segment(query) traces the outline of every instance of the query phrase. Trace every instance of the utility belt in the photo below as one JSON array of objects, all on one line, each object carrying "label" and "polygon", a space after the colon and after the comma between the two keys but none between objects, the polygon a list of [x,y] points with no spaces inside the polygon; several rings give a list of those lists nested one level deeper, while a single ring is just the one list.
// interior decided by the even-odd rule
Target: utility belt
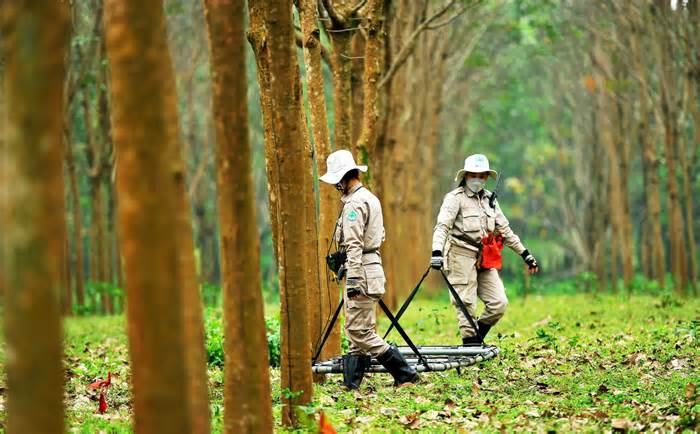
[{"label": "utility belt", "polygon": [[469,238],[463,235],[455,234],[451,234],[452,237],[469,245],[476,248],[480,252],[482,248],[483,247],[481,243],[476,242]]}]

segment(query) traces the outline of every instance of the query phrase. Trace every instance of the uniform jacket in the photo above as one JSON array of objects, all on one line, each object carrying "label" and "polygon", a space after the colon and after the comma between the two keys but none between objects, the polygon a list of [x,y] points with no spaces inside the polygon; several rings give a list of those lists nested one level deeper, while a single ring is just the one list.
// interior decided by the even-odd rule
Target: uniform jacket
[{"label": "uniform jacket", "polygon": [[341,200],[345,204],[338,224],[339,229],[336,233],[336,238],[341,248],[345,249],[347,257],[346,263],[347,277],[364,280],[366,276],[362,265],[381,264],[379,249],[385,238],[381,205],[378,198],[361,184],[356,186],[347,194],[342,196]]},{"label": "uniform jacket", "polygon": [[520,255],[525,249],[518,236],[514,233],[496,200],[494,209],[488,204],[491,193],[484,189],[478,195],[463,187],[458,187],[446,195],[439,212],[433,235],[432,246],[433,251],[441,251],[446,255],[451,244],[477,253],[481,239],[489,233],[499,234],[504,237],[504,244]]}]

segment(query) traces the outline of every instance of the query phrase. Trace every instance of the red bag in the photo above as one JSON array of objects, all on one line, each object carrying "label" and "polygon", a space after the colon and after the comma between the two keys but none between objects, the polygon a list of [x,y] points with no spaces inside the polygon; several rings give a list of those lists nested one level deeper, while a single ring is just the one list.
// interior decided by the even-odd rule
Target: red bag
[{"label": "red bag", "polygon": [[482,239],[481,266],[482,269],[493,269],[502,270],[502,251],[504,247],[503,241],[503,237],[499,235],[495,236],[493,234],[489,234],[488,236]]}]

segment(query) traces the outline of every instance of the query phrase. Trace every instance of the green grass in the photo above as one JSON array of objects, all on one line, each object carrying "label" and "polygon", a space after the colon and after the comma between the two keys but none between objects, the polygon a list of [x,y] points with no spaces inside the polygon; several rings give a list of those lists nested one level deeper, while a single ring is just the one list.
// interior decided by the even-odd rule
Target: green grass
[{"label": "green grass", "polygon": [[[423,374],[421,383],[414,388],[395,389],[387,375],[375,374],[366,379],[359,393],[343,390],[340,376],[331,376],[324,384],[315,385],[314,400],[306,410],[317,418],[318,412],[323,411],[338,431],[396,431],[416,429],[428,432],[479,431],[608,431],[616,427],[626,427],[631,430],[690,431],[699,429],[700,397],[691,384],[700,386],[698,331],[700,327],[700,301],[696,299],[679,302],[670,297],[635,296],[631,299],[612,296],[576,295],[556,295],[513,300],[505,317],[493,330],[488,340],[502,349],[497,359],[466,369],[459,376],[456,371]],[[67,388],[66,403],[69,432],[130,432],[130,403],[128,358],[124,317],[69,318],[65,323]],[[445,299],[415,300],[402,322],[417,344],[455,344],[459,343],[453,309]],[[221,431],[223,408],[223,373],[221,367],[211,367],[209,373],[214,431]],[[109,370],[113,373],[113,386],[108,395],[109,409],[105,415],[96,414],[96,395],[85,387],[96,377],[106,376]],[[278,369],[271,371],[274,412],[278,422],[281,408]],[[0,399],[0,416],[4,420],[4,382]],[[386,329],[387,321],[382,318],[379,329]],[[307,428],[314,431],[317,422],[311,422]],[[268,311],[273,317],[275,308],[268,306]]]}]

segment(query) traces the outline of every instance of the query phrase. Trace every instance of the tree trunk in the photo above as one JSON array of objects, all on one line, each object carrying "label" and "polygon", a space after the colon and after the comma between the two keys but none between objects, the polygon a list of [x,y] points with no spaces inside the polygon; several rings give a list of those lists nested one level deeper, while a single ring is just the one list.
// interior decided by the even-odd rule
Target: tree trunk
[{"label": "tree trunk", "polygon": [[[330,34],[333,48],[332,55],[332,61],[334,124],[334,145],[336,150],[344,149],[352,151],[353,118],[352,107],[352,71],[351,46],[353,31],[342,28],[333,28]],[[355,155],[356,159],[361,160],[360,155]]]},{"label": "tree trunk", "polygon": [[[203,320],[203,312],[194,253],[195,249],[191,217],[191,209],[187,198],[185,180],[185,167],[181,157],[181,150],[179,145],[168,150],[171,154],[172,167],[176,168],[183,176],[175,178],[176,186],[176,197],[179,207],[177,215],[178,230],[177,235],[180,264],[180,276],[183,287],[183,308],[182,312],[184,321],[183,334],[186,346],[185,359],[187,370],[187,393],[190,401],[189,408],[192,424],[192,433],[201,434],[210,433],[210,416],[208,394],[207,359],[205,351],[205,336]],[[173,110],[174,120],[177,112]],[[175,87],[173,81],[173,96]]]},{"label": "tree trunk", "polygon": [[267,179],[268,205],[272,235],[272,242],[275,259],[279,266],[279,251],[282,244],[279,211],[279,171],[277,167],[276,148],[277,139],[273,126],[273,108],[271,94],[271,87],[270,66],[271,62],[268,43],[268,30],[264,21],[264,5],[259,1],[253,1],[249,5],[250,22],[247,37],[255,54],[258,83],[260,90],[260,102],[263,121],[263,135],[265,146],[265,162]]},{"label": "tree trunk", "polygon": [[268,65],[270,69],[260,72],[270,78],[269,82],[261,82],[261,91],[268,83],[272,117],[271,121],[275,142],[265,146],[276,147],[275,157],[279,187],[279,219],[280,223],[278,257],[281,307],[281,377],[283,397],[282,421],[284,425],[297,425],[301,416],[296,406],[310,402],[313,391],[309,363],[311,357],[308,321],[308,297],[305,279],[305,208],[297,206],[305,200],[303,188],[299,188],[298,177],[304,178],[304,153],[301,120],[300,80],[295,51],[291,4],[283,0],[268,1],[261,5],[261,0],[251,0],[249,3],[251,34],[263,38],[269,51]]},{"label": "tree trunk", "polygon": [[[103,309],[108,314],[114,314],[113,297],[111,289],[113,283],[110,278],[110,262],[112,246],[110,235],[111,219],[110,217],[113,193],[110,180],[113,168],[111,156],[112,152],[112,146],[109,117],[109,106],[107,90],[108,77],[105,68],[100,65],[100,72],[98,76],[102,85],[99,90],[97,104],[97,115],[100,134],[99,138],[101,150],[99,154],[99,160],[95,163],[99,165],[99,178],[101,203],[99,209],[98,232],[101,248],[98,254],[99,261],[98,265],[100,280],[105,290],[102,294]],[[100,57],[104,56],[106,50],[104,44],[104,33],[103,30],[100,34]]]},{"label": "tree trunk", "polygon": [[659,181],[659,161],[658,154],[649,123],[650,115],[648,85],[641,46],[645,22],[643,17],[641,21],[634,22],[631,33],[630,44],[636,73],[640,79],[639,100],[639,119],[638,132],[639,142],[641,146],[642,168],[644,172],[646,213],[649,231],[648,235],[649,239],[651,274],[662,288],[665,283],[665,252],[661,221],[661,207]]},{"label": "tree trunk", "polygon": [[[362,127],[364,101],[363,86],[364,64],[365,42],[365,38],[362,32],[356,32],[352,38],[351,47],[353,60],[351,70],[351,89],[352,111],[352,122],[353,128],[352,141],[353,145],[358,143]],[[359,150],[355,148],[351,150],[355,156],[361,157]],[[382,46],[382,56],[384,50]]]},{"label": "tree trunk", "polygon": [[80,200],[80,195],[78,187],[76,162],[73,152],[71,140],[67,141],[65,149],[67,171],[69,178],[70,191],[72,204],[72,212],[74,235],[75,263],[75,280],[77,304],[79,310],[84,305],[85,299],[83,257],[83,243],[82,234],[83,230]]},{"label": "tree trunk", "polygon": [[3,231],[2,256],[0,276],[4,290],[4,325],[7,357],[7,419],[5,427],[8,433],[59,433],[64,431],[63,389],[64,375],[62,361],[60,305],[62,262],[65,230],[64,203],[62,117],[62,95],[64,75],[64,52],[68,38],[69,23],[66,5],[60,2],[30,2],[8,1],[2,7],[3,51],[5,58],[4,87],[7,109],[3,114],[3,154],[0,158],[3,175],[11,182],[12,188],[3,188],[0,205]]},{"label": "tree trunk", "polygon": [[[303,35],[304,58],[306,69],[308,96],[314,145],[313,152],[316,156],[318,174],[325,173],[325,161],[330,152],[330,141],[324,89],[324,80],[321,59],[321,45],[319,28],[317,2],[308,0],[299,0],[298,4]],[[337,210],[335,192],[330,188],[321,186],[319,191],[320,211],[318,228],[318,254],[319,274],[321,278],[318,296],[312,308],[319,311],[318,317],[320,321],[316,327],[312,324],[310,339],[313,345],[317,343],[327,321],[332,315],[339,298],[338,287],[331,282],[331,276],[325,262],[328,247],[331,243],[331,237],[336,225]],[[340,355],[340,326],[336,323],[320,357],[327,359]]]},{"label": "tree trunk", "polygon": [[677,177],[678,156],[676,150],[678,135],[677,115],[673,87],[674,78],[671,57],[673,53],[670,30],[666,28],[667,24],[665,19],[670,13],[670,5],[662,5],[660,14],[664,16],[655,23],[654,37],[660,70],[659,76],[660,88],[660,103],[663,126],[663,137],[664,149],[667,171],[667,206],[669,221],[670,252],[671,268],[674,279],[674,288],[678,294],[685,295],[687,283],[686,250],[683,233],[683,221]]},{"label": "tree trunk", "polygon": [[[368,0],[365,26],[367,35],[365,43],[364,64],[364,83],[363,87],[364,103],[362,128],[356,148],[360,153],[372,157],[375,153],[376,141],[379,113],[377,104],[378,94],[377,85],[382,75],[382,48],[384,43],[383,32],[383,6],[384,0]],[[348,108],[353,108],[351,103]]]},{"label": "tree trunk", "polygon": [[210,45],[213,86],[213,108],[215,117],[220,225],[220,246],[223,276],[222,283],[224,297],[225,353],[224,430],[228,433],[265,433],[273,430],[268,361],[259,259],[259,244],[255,213],[255,196],[252,172],[248,125],[244,22],[244,3],[221,0],[204,0]]},{"label": "tree trunk", "polygon": [[613,92],[608,95],[608,108],[602,113],[606,113],[610,123],[610,139],[618,166],[611,174],[611,182],[617,182],[617,186],[611,190],[611,197],[617,197],[619,201],[614,203],[613,212],[617,213],[618,225],[617,240],[620,256],[620,264],[622,268],[623,280],[626,291],[631,291],[631,286],[634,273],[633,264],[633,240],[631,228],[631,219],[629,213],[629,191],[627,183],[629,171],[625,149],[626,147],[624,134],[626,130],[624,126],[624,116],[618,100],[623,97],[618,92]]},{"label": "tree trunk", "polygon": [[[691,110],[694,128],[694,136],[690,145],[691,149],[692,160],[684,164],[684,185],[686,216],[688,245],[690,260],[689,267],[691,284],[695,290],[697,296],[698,273],[697,252],[695,231],[694,204],[694,195],[692,187],[694,172],[695,162],[700,144],[700,110],[697,106],[697,100],[700,99],[700,85],[695,84],[695,96],[691,101],[692,110]],[[697,67],[699,70],[698,75],[700,75],[700,63]]]},{"label": "tree trunk", "polygon": [[[598,285],[597,292],[603,292],[607,287],[607,277],[605,263],[605,215],[608,211],[605,198],[607,189],[603,174],[603,164],[592,164],[592,177],[595,187],[595,196],[601,205],[599,211],[592,214],[592,226],[593,230],[588,232],[592,239],[589,243],[592,247],[593,257],[593,271],[596,275]],[[592,153],[594,155],[603,151],[601,141],[601,133],[598,128],[600,113],[596,104],[594,101],[591,115],[592,125],[596,126],[593,130],[592,145],[594,149]]]},{"label": "tree trunk", "polygon": [[207,397],[193,396],[194,379],[206,366],[192,369],[191,359],[186,353],[201,351],[192,341],[185,311],[186,303],[193,309],[199,309],[199,305],[187,291],[195,289],[189,286],[195,271],[190,268],[194,261],[182,259],[185,254],[193,255],[192,250],[182,251],[188,237],[191,244],[191,226],[184,196],[184,167],[179,153],[175,87],[166,41],[164,14],[162,4],[155,2],[142,4],[133,0],[109,0],[105,6],[106,40],[111,70],[113,137],[117,149],[118,167],[119,220],[126,271],[127,314],[134,399],[134,432],[159,432],[163,433],[202,432],[197,418],[208,418],[208,410],[194,417],[195,403],[206,402]]}]

